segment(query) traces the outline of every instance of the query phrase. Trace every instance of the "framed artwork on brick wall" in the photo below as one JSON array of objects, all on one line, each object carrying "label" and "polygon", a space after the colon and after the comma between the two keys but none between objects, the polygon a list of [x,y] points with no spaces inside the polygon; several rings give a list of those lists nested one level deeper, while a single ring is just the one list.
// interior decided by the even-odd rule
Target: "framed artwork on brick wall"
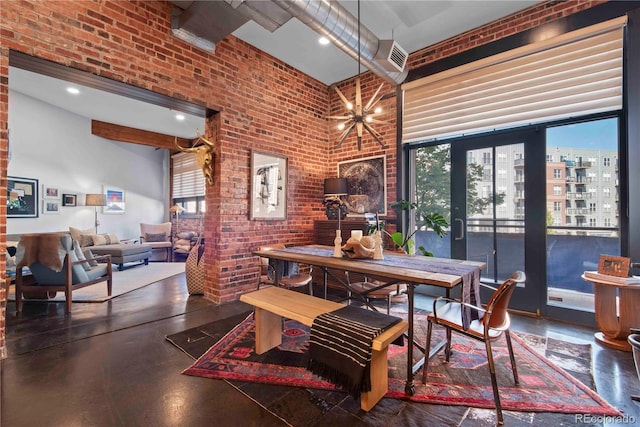
[{"label": "framed artwork on brick wall", "polygon": [[282,220],[287,219],[288,159],[285,157],[252,150],[251,157],[250,220]]},{"label": "framed artwork on brick wall", "polygon": [[387,181],[386,172],[386,155],[369,157],[351,161],[338,162],[338,178],[347,178],[348,194],[342,198],[347,208],[347,216],[365,217],[365,213],[377,213],[383,216],[387,214],[386,201],[386,185]]}]

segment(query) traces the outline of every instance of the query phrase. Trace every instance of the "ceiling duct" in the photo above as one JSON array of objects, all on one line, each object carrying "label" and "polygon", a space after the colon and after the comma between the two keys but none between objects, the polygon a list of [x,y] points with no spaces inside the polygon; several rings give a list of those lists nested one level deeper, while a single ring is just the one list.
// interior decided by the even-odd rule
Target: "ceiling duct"
[{"label": "ceiling duct", "polygon": [[385,70],[401,72],[403,71],[409,54],[393,40],[379,40],[379,48],[374,58]]},{"label": "ceiling duct", "polygon": [[224,0],[232,7],[267,30],[272,32],[287,22],[292,16],[281,8],[270,1],[258,0]]},{"label": "ceiling duct", "polygon": [[[330,39],[332,43],[356,60],[358,60],[373,73],[389,81],[393,84],[401,84],[406,78],[408,71],[403,67],[406,63],[406,53],[395,42],[391,44],[379,40],[376,35],[360,23],[360,37],[358,37],[358,19],[337,2],[306,0],[272,0],[273,3],[277,4],[283,9],[320,34]],[[404,54],[404,61],[399,59]]]},{"label": "ceiling duct", "polygon": [[172,18],[172,34],[184,41],[211,52],[215,49],[215,44],[226,37],[250,19],[225,2],[211,1],[172,1],[175,6]]},{"label": "ceiling duct", "polygon": [[275,4],[269,1],[255,0],[196,1],[173,0],[174,9],[172,19],[172,34],[184,41],[210,52],[215,51],[215,43],[219,42],[251,19],[272,33],[290,19],[291,15]]}]

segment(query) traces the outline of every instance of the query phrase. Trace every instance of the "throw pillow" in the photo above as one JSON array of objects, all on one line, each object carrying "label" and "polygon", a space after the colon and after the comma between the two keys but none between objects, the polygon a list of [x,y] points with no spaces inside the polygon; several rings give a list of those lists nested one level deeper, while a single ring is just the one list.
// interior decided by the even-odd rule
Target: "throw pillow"
[{"label": "throw pillow", "polygon": [[93,245],[105,245],[118,244],[119,240],[115,234],[102,234],[100,235],[92,235],[91,238],[92,236]]},{"label": "throw pillow", "polygon": [[190,232],[181,232],[177,234],[177,237],[180,239],[190,239],[196,236],[196,233],[194,232],[188,231]]},{"label": "throw pillow", "polygon": [[93,234],[84,234],[84,233],[80,235],[80,237],[79,242],[81,247],[93,246],[94,245],[93,240],[92,238]]},{"label": "throw pillow", "polygon": [[92,266],[93,267],[98,265],[98,261],[92,258],[96,257],[95,256],[91,250],[91,249],[86,248],[82,250],[82,251],[85,257],[88,261],[91,267]]},{"label": "throw pillow", "polygon": [[145,242],[163,242],[167,241],[167,238],[166,233],[146,233],[145,236]]},{"label": "throw pillow", "polygon": [[95,233],[95,229],[91,228],[82,230],[78,228],[73,227],[69,227],[69,231],[73,240],[80,242],[82,245],[82,242],[81,235],[85,234],[86,235],[94,234]]},{"label": "throw pillow", "polygon": [[73,245],[76,257],[77,257],[78,261],[85,261],[81,263],[81,265],[85,271],[90,271],[91,267],[90,263],[86,260],[86,258],[78,241],[76,240],[77,241],[73,241]]}]

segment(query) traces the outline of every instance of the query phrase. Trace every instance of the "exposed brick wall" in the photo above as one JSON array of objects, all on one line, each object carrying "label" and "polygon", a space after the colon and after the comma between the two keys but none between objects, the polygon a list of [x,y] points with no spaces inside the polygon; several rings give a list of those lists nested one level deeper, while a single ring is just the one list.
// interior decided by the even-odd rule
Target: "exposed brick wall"
[{"label": "exposed brick wall", "polygon": [[[258,265],[250,251],[259,245],[279,241],[303,244],[312,241],[313,220],[324,216],[321,198],[323,178],[336,175],[336,162],[383,154],[387,156],[387,203],[394,202],[396,184],[395,97],[385,99],[381,104],[387,114],[379,117],[387,123],[375,126],[389,148],[383,149],[369,137],[365,136],[362,151],[357,151],[355,137],[350,137],[340,149],[332,149],[339,135],[332,122],[330,131],[324,116],[342,112],[341,102],[333,90],[262,52],[231,36],[217,45],[214,55],[203,52],[170,36],[171,5],[165,2],[65,1],[4,1],[0,9],[0,194],[6,191],[8,80],[8,54],[12,49],[198,104],[221,110],[208,124],[206,135],[219,143],[215,185],[207,187],[207,214],[205,220],[207,283],[205,297],[216,302],[230,301],[257,283]],[[567,1],[545,3],[412,54],[408,60],[411,68],[433,61],[592,6],[600,2]],[[288,220],[284,221],[248,221],[248,207],[250,152],[252,148],[288,156],[289,162]],[[368,73],[362,76],[365,103],[382,80]],[[0,285],[0,349],[4,349],[6,293]],[[6,206],[0,206],[0,241],[4,244],[6,233]],[[349,100],[355,96],[353,79],[338,84]],[[395,89],[386,83],[383,93],[393,93]],[[0,262],[0,275],[4,275],[3,258]]]},{"label": "exposed brick wall", "polygon": [[[9,49],[15,50],[215,109],[221,110],[208,124],[207,135],[219,143],[216,183],[207,188],[207,214],[205,220],[207,283],[206,297],[216,302],[232,301],[245,290],[255,288],[258,278],[257,259],[250,254],[258,245],[280,241],[302,244],[312,242],[313,219],[322,217],[321,195],[319,191],[326,173],[328,151],[326,114],[328,107],[328,87],[232,36],[217,44],[215,53],[208,54],[170,36],[171,5],[165,2],[3,1],[0,58],[0,142],[1,192],[6,190],[8,64]],[[288,220],[284,221],[248,221],[249,166],[251,148],[287,156],[289,160]],[[2,206],[0,225],[3,242],[6,234],[6,207]],[[3,323],[6,298],[4,287],[0,287]],[[0,329],[0,347],[4,348],[4,322]]]}]

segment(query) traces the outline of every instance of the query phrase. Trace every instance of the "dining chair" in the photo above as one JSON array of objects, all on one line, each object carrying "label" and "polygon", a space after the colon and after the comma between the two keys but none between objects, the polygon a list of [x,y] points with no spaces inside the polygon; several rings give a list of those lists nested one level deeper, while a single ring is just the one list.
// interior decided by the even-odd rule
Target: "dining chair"
[{"label": "dining chair", "polygon": [[346,271],[344,273],[349,290],[347,292],[348,301],[352,300],[353,294],[366,298],[369,303],[373,300],[380,299],[386,299],[386,311],[388,315],[390,312],[392,298],[407,293],[407,285],[404,283],[397,283],[378,289],[371,291],[374,289],[382,285],[383,283],[375,280],[371,280],[365,275],[363,281],[355,282],[351,283],[349,273],[350,272]]},{"label": "dining chair", "polygon": [[[308,286],[309,295],[313,295],[312,270],[312,266],[308,266],[308,272],[301,272],[297,263],[272,260],[266,257],[260,257],[261,269],[260,277],[258,285],[258,290],[263,285],[275,285],[275,262],[279,262],[278,268],[280,277],[278,281],[278,285],[287,289]],[[271,244],[257,247],[259,251],[265,251],[282,249],[286,248],[285,244]]]},{"label": "dining chair", "polygon": [[[490,374],[499,425],[503,424],[503,417],[499,394],[494,361],[491,345],[492,341],[504,334],[508,349],[515,384],[519,384],[515,358],[513,351],[510,333],[510,318],[507,309],[512,294],[517,285],[526,281],[525,272],[517,271],[496,289],[487,285],[481,285],[495,290],[485,308],[473,306],[451,298],[439,297],[434,300],[432,313],[428,317],[428,325],[425,352],[425,360],[423,372],[423,384],[427,382],[429,355],[433,325],[440,325],[446,329],[446,339],[445,354],[446,362],[449,362],[451,354],[451,343],[452,331],[456,332],[485,343]],[[477,313],[478,319],[472,321],[467,329],[463,328],[462,315],[465,306],[470,308]]]}]

